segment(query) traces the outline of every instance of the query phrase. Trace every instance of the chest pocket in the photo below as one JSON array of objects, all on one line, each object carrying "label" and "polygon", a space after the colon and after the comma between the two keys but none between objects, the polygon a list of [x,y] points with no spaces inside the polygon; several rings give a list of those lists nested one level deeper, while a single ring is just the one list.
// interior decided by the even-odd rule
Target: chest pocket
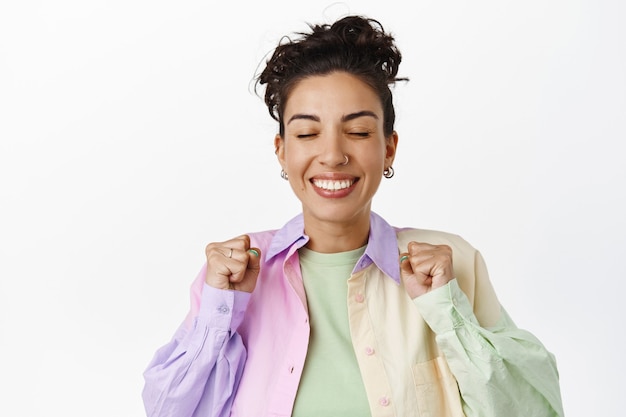
[{"label": "chest pocket", "polygon": [[456,380],[452,374],[444,358],[438,357],[432,360],[414,365],[412,370],[415,384],[418,407],[420,417],[465,417],[462,408],[460,394]]}]

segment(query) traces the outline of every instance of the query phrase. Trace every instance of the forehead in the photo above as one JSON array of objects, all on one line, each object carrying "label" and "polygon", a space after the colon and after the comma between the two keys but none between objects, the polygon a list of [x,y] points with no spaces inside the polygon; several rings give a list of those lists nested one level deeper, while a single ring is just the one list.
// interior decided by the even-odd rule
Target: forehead
[{"label": "forehead", "polygon": [[341,115],[366,110],[371,111],[382,116],[382,102],[373,88],[356,76],[343,72],[335,72],[327,75],[317,75],[300,80],[291,90],[287,98],[284,113],[285,119],[296,113],[306,113],[322,115],[341,114]]}]

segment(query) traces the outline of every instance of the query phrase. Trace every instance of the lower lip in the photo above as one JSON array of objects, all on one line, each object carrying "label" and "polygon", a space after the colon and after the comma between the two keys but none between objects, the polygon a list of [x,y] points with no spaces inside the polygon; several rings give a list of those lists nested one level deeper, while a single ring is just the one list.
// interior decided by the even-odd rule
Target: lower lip
[{"label": "lower lip", "polygon": [[343,198],[349,195],[353,191],[355,187],[357,182],[355,181],[350,187],[338,190],[327,190],[322,188],[316,187],[313,183],[313,188],[317,194],[325,198]]}]

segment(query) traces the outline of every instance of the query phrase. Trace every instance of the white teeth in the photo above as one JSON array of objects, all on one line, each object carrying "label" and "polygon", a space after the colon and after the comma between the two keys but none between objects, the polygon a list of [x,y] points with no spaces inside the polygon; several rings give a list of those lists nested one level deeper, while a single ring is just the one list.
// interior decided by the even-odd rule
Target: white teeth
[{"label": "white teeth", "polygon": [[322,180],[314,179],[313,182],[316,187],[331,191],[339,190],[344,189],[350,187],[353,183],[353,181],[349,180],[334,181],[330,180]]}]

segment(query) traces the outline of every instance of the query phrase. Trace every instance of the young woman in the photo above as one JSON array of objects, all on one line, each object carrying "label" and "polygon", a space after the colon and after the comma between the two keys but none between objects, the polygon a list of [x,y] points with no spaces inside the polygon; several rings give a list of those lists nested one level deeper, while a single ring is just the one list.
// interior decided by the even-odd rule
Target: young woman
[{"label": "young woman", "polygon": [[329,25],[311,26],[311,31],[278,46],[257,81],[266,88],[265,100],[271,115],[280,123],[274,146],[282,172],[302,205],[302,213],[277,230],[249,234],[206,246],[206,264],[192,286],[191,311],[170,342],[158,350],[145,373],[144,401],[148,416],[470,416],[563,416],[555,359],[534,336],[516,327],[496,299],[481,254],[455,234],[391,226],[371,210],[371,202],[383,177],[391,178],[398,139],[390,86],[396,82],[401,56],[392,38],[377,21],[352,15]]}]

